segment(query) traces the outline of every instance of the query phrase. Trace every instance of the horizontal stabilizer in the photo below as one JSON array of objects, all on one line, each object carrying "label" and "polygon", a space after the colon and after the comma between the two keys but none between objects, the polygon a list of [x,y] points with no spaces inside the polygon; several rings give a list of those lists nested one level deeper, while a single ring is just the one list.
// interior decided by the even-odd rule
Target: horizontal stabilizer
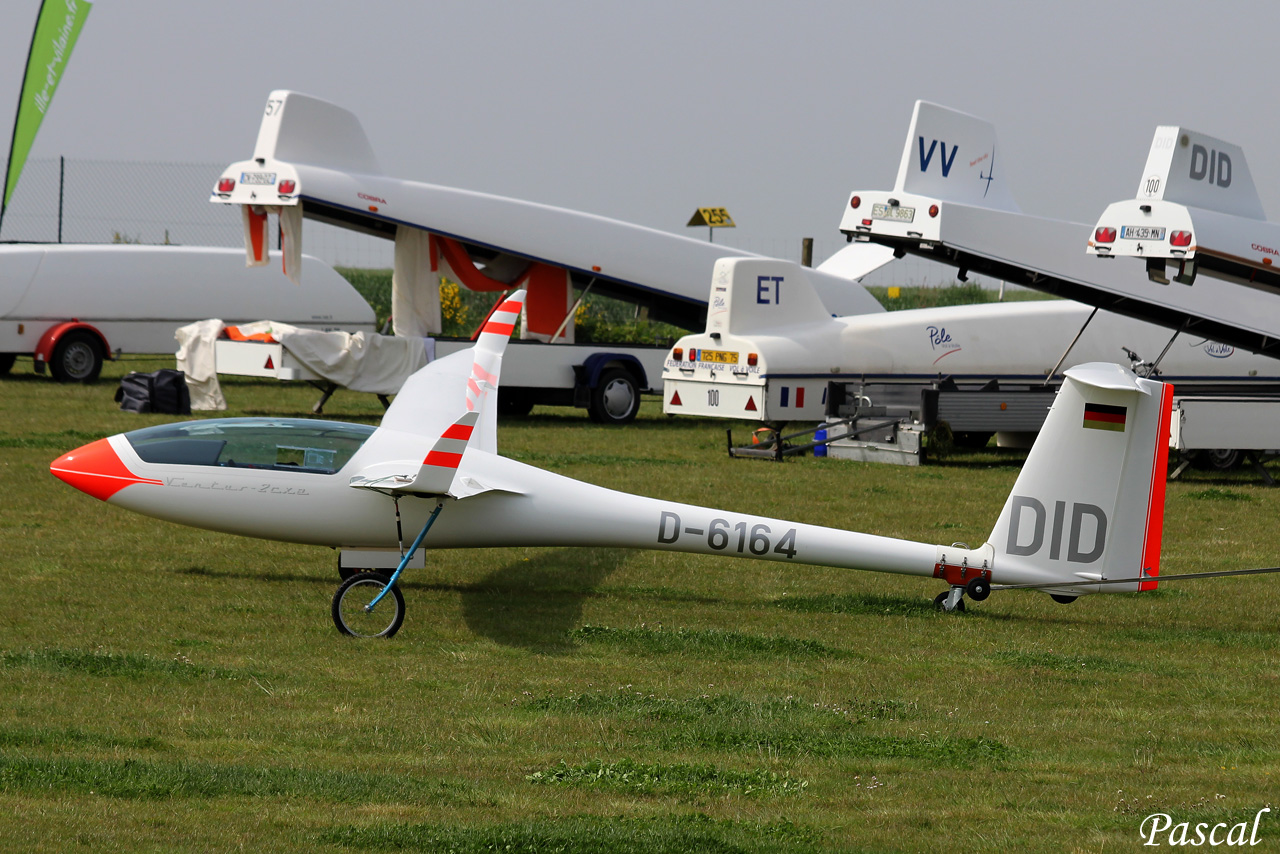
[{"label": "horizontal stabilizer", "polygon": [[1266,216],[1242,149],[1237,146],[1207,135],[1175,126],[1161,126],[1156,129],[1137,194],[1138,199],[1162,200],[1243,217],[1265,220]]},{"label": "horizontal stabilizer", "polygon": [[894,190],[948,201],[1015,212],[1019,211],[1008,187],[1002,152],[998,148],[994,126],[985,120],[925,101],[917,101],[898,172]]},{"label": "horizontal stabilizer", "polygon": [[817,271],[856,281],[895,259],[892,248],[870,243],[854,243],[842,248],[816,267]]}]

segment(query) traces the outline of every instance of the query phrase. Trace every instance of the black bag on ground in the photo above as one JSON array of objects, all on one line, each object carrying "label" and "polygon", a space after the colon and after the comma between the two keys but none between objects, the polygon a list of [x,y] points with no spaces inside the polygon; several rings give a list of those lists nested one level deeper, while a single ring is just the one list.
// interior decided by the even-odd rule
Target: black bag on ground
[{"label": "black bag on ground", "polygon": [[189,393],[185,381],[184,372],[172,369],[163,369],[152,373],[131,372],[122,379],[114,397],[122,410],[143,413],[154,413],[191,415]]}]

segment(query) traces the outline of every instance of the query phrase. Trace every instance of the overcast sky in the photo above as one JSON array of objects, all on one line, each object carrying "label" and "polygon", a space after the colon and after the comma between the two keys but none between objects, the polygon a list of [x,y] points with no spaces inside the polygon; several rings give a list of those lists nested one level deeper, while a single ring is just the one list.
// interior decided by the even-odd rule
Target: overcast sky
[{"label": "overcast sky", "polygon": [[[683,225],[698,206],[726,206],[739,224],[732,242],[757,251],[812,235],[833,246],[848,191],[891,187],[914,101],[923,97],[994,121],[1011,190],[1025,212],[1091,222],[1110,201],[1133,197],[1155,125],[1180,124],[1242,145],[1269,214],[1280,210],[1280,168],[1276,156],[1279,5],[1267,2],[785,2],[525,2],[366,0],[360,4],[295,0],[97,0],[30,156],[229,163],[250,156],[266,94],[275,87],[300,90],[345,105],[360,117],[387,174],[570,207],[693,236],[706,235]],[[5,0],[0,15],[0,126],[10,126],[38,1]]]}]

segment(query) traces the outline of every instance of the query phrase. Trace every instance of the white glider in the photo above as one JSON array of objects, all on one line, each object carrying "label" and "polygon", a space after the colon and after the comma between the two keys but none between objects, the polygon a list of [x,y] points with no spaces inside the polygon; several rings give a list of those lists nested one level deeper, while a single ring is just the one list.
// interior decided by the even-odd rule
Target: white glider
[{"label": "white glider", "polygon": [[[356,555],[393,555],[394,573],[353,572],[334,595],[333,616],[340,631],[363,636],[390,636],[402,623],[405,603],[395,582],[424,549],[508,546],[585,546],[657,549],[935,577],[949,586],[936,600],[946,610],[963,609],[962,596],[984,600],[994,585],[1037,587],[1066,602],[1088,592],[1153,590],[1158,579],[1172,385],[1137,377],[1120,366],[1098,363],[1072,368],[987,543],[977,548],[919,543],[636,496],[569,479],[497,455],[494,399],[506,343],[524,296],[519,291],[490,318],[476,345],[421,368],[395,399],[378,428],[314,420],[257,418],[218,419],[159,425],[101,439],[54,460],[51,473],[86,493],[127,509],[182,524],[236,534],[335,547]],[[406,553],[401,535],[401,513],[420,532]],[[734,258],[730,265],[768,263]]]}]

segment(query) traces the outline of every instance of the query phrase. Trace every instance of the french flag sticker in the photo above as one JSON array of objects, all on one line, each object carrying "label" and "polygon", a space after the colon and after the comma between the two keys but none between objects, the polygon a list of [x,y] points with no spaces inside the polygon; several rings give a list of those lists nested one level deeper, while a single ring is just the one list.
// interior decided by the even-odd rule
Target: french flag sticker
[{"label": "french flag sticker", "polygon": [[[803,408],[804,404],[805,391],[804,387],[795,387],[794,404],[794,408]],[[789,401],[791,397],[791,387],[783,386],[781,390],[780,404],[783,408],[793,406]]]}]

